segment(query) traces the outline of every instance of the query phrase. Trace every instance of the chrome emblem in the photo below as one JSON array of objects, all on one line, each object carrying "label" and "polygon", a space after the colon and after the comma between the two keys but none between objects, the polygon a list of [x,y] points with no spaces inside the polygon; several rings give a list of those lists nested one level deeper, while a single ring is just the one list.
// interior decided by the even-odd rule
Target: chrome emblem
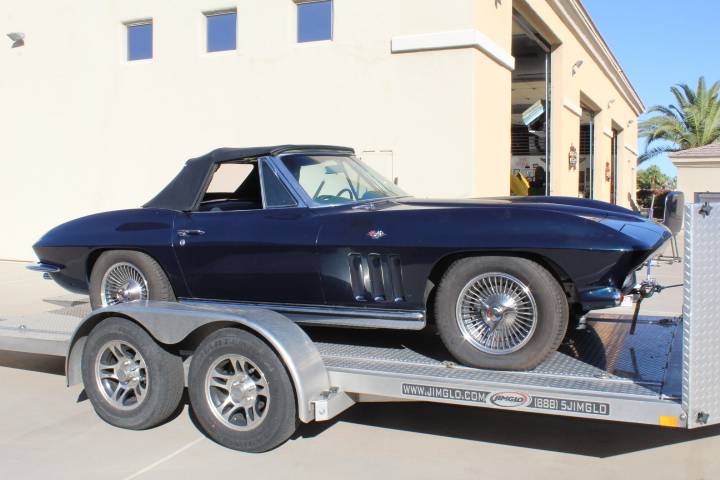
[{"label": "chrome emblem", "polygon": [[377,240],[382,238],[386,236],[386,234],[381,230],[370,230],[367,234],[371,239]]}]

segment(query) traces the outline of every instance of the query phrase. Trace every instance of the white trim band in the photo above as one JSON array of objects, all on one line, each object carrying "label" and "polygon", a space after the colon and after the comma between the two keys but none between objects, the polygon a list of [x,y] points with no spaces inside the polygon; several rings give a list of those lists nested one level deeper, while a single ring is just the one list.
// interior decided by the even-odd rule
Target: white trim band
[{"label": "white trim band", "polygon": [[603,129],[603,134],[609,138],[613,139],[613,131],[610,129]]},{"label": "white trim band", "polygon": [[625,145],[625,149],[636,156],[638,156],[636,149],[635,149],[629,145]]},{"label": "white trim band", "polygon": [[475,48],[483,52],[501,65],[512,71],[515,67],[515,58],[509,53],[495,43],[483,33],[475,29],[400,36],[393,37],[391,41],[391,53],[399,53],[462,48]]},{"label": "white trim band", "polygon": [[571,100],[567,97],[564,97],[563,102],[563,106],[578,117],[582,117],[582,111],[581,107],[576,104]]}]

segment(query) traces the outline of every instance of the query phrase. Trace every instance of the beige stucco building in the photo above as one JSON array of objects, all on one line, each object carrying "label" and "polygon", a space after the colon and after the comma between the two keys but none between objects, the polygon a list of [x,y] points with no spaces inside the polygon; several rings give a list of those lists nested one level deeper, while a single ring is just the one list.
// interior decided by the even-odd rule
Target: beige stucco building
[{"label": "beige stucco building", "polygon": [[705,146],[686,150],[670,154],[671,161],[677,168],[677,190],[682,191],[685,196],[686,202],[715,201],[720,200],[720,144],[713,144]]},{"label": "beige stucco building", "polygon": [[[8,2],[0,15],[0,28],[7,44],[0,43],[0,103],[4,109],[0,121],[0,195],[11,232],[0,239],[0,258],[32,259],[31,244],[52,225],[92,212],[138,206],[150,198],[178,171],[183,161],[219,146],[246,146],[285,143],[319,143],[347,145],[409,192],[419,196],[456,197],[509,195],[514,174],[517,193],[588,196],[625,205],[634,194],[637,137],[636,120],[644,106],[579,0],[333,0],[331,40],[298,42],[300,0],[199,0],[191,2],[168,0],[60,0],[52,2]],[[236,48],[208,53],[208,18],[217,12],[236,14]],[[152,59],[128,60],[128,36],[132,26],[151,24]],[[10,32],[23,34],[22,46],[5,37]]]}]

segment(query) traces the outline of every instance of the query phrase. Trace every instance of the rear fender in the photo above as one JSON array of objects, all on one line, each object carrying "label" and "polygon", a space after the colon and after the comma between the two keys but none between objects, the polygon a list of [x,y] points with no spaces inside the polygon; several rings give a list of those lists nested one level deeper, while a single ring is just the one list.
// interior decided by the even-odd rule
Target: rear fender
[{"label": "rear fender", "polygon": [[155,340],[165,345],[177,345],[198,329],[214,324],[225,326],[236,325],[254,333],[274,349],[285,366],[294,385],[298,404],[298,415],[301,421],[308,422],[315,418],[313,402],[330,390],[328,375],[318,350],[304,331],[285,316],[269,310],[249,309],[209,306],[192,306],[171,302],[146,302],[121,304],[95,310],[79,324],[71,338],[66,357],[66,375],[68,387],[82,382],[81,363],[84,348],[89,334],[102,320],[111,317],[122,317],[134,322],[146,330]]}]

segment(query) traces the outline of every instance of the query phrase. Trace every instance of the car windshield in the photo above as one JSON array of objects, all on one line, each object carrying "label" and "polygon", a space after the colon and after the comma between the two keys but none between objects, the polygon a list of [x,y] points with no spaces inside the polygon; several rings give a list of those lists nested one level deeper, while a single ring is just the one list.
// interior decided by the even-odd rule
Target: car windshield
[{"label": "car windshield", "polygon": [[332,205],[359,202],[385,198],[406,196],[407,194],[365,164],[352,158],[344,156],[304,155],[292,155],[281,158],[284,164],[310,198],[317,204],[324,205]]}]

